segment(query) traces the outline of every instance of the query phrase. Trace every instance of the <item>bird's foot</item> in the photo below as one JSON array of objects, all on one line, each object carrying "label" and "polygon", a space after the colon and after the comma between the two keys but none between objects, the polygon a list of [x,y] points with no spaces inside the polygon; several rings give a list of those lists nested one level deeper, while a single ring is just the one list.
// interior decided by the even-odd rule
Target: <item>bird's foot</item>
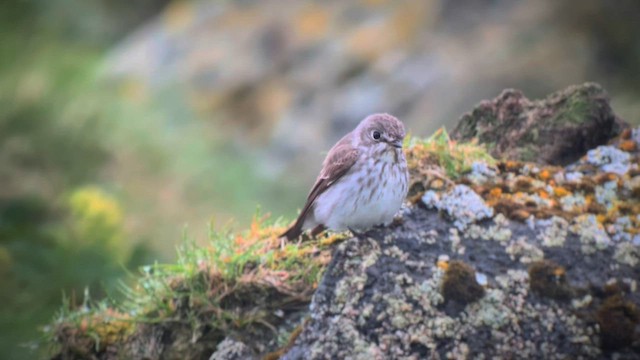
[{"label": "bird's foot", "polygon": [[318,234],[319,235],[327,229],[324,225],[320,224],[321,225],[318,225],[312,229],[310,234],[313,239],[317,238]]}]

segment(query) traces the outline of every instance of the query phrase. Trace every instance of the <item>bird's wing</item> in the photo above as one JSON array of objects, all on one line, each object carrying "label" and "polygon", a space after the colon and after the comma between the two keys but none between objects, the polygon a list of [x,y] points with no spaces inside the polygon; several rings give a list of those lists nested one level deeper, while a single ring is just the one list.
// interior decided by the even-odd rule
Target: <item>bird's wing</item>
[{"label": "bird's wing", "polygon": [[282,235],[287,237],[290,240],[298,237],[302,231],[302,227],[307,216],[318,196],[325,192],[330,186],[344,176],[355,163],[359,155],[358,150],[351,145],[351,138],[348,134],[340,140],[329,152],[323,163],[323,167],[317,179],[308,196],[307,201],[294,225]]}]

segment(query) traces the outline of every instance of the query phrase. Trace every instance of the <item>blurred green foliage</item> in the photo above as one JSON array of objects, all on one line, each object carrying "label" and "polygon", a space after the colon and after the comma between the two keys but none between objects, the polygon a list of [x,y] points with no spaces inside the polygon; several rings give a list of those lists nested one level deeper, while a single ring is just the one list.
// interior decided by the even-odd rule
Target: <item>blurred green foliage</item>
[{"label": "blurred green foliage", "polygon": [[[188,219],[201,219],[203,224],[195,224],[196,232],[212,214],[224,219],[235,216],[248,223],[256,203],[275,204],[271,209],[279,213],[292,211],[291,197],[283,197],[283,192],[292,190],[274,180],[260,179],[253,163],[253,155],[230,145],[213,123],[201,121],[182,105],[179,86],[169,85],[152,105],[146,101],[148,94],[135,83],[116,88],[101,78],[101,65],[108,48],[141,20],[157,11],[167,0],[145,0],[140,2],[91,0],[9,1],[0,2],[0,185],[0,304],[0,359],[31,359],[37,356],[30,347],[42,336],[38,329],[49,322],[61,305],[65,293],[72,305],[87,288],[94,299],[100,299],[113,292],[128,273],[141,265],[168,259],[180,237],[181,226]],[[157,248],[165,252],[160,257]]]},{"label": "blurred green foliage", "polygon": [[109,94],[95,90],[96,74],[104,45],[91,39],[69,36],[61,27],[43,16],[54,3],[60,8],[68,6],[65,1],[42,2],[36,1],[4,1],[0,6],[0,184],[0,335],[0,358],[15,359],[31,359],[37,356],[28,347],[39,338],[38,327],[48,322],[61,304],[63,293],[73,297],[88,287],[96,296],[104,296],[133,267],[149,260],[150,254],[143,244],[129,250],[123,234],[122,209],[116,200],[98,187],[85,187],[85,184],[100,183],[100,174],[110,155],[103,134],[111,128],[104,108],[109,106]]}]

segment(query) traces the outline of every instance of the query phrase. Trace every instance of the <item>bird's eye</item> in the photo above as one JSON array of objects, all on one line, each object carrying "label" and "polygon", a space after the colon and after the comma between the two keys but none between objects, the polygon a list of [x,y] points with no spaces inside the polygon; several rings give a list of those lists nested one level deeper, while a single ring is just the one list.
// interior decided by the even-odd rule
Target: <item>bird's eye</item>
[{"label": "bird's eye", "polygon": [[372,134],[373,139],[378,140],[381,138],[381,133],[378,131],[373,131]]}]

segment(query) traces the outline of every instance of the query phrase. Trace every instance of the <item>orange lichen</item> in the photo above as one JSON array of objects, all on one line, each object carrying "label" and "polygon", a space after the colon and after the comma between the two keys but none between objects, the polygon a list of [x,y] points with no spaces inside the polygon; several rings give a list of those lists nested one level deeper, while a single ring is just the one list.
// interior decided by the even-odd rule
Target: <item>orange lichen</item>
[{"label": "orange lichen", "polygon": [[552,175],[550,171],[546,169],[543,169],[539,174],[539,178],[544,181],[548,180]]},{"label": "orange lichen", "polygon": [[640,229],[635,227],[630,227],[632,228],[627,228],[626,231],[630,234],[635,235],[640,234]]},{"label": "orange lichen", "polygon": [[500,197],[502,194],[503,193],[501,188],[497,187],[495,187],[491,189],[489,194],[493,197]]},{"label": "orange lichen", "polygon": [[508,160],[508,161],[499,164],[498,166],[501,171],[516,172],[517,172],[521,169],[522,165],[523,164],[517,161]]},{"label": "orange lichen", "polygon": [[638,207],[626,202],[620,202],[616,204],[615,208],[620,214],[625,215],[629,215],[633,214],[638,213]]},{"label": "orange lichen", "polygon": [[562,267],[556,267],[553,271],[554,275],[558,277],[563,276],[564,276],[566,272],[564,268]]},{"label": "orange lichen", "polygon": [[320,240],[320,245],[323,246],[327,246],[332,244],[338,241],[346,239],[345,235],[341,234],[332,234]]},{"label": "orange lichen", "polygon": [[618,178],[616,174],[612,173],[603,173],[595,176],[594,179],[595,183],[601,185],[607,182],[614,181]]},{"label": "orange lichen", "polygon": [[596,220],[601,224],[605,223],[607,220],[607,216],[604,214],[600,214],[596,215]]},{"label": "orange lichen", "polygon": [[442,179],[436,178],[429,182],[429,188],[439,190],[439,189],[443,189],[445,185],[445,183]]},{"label": "orange lichen", "polygon": [[620,142],[618,146],[621,150],[629,152],[632,152],[637,150],[637,143],[633,140],[625,140],[621,142]]},{"label": "orange lichen", "polygon": [[556,187],[552,190],[554,190],[554,195],[557,197],[564,197],[570,194],[568,190],[566,188],[562,187]]},{"label": "orange lichen", "polygon": [[436,264],[437,267],[441,269],[446,271],[449,267],[449,262],[444,260],[438,260]]}]

